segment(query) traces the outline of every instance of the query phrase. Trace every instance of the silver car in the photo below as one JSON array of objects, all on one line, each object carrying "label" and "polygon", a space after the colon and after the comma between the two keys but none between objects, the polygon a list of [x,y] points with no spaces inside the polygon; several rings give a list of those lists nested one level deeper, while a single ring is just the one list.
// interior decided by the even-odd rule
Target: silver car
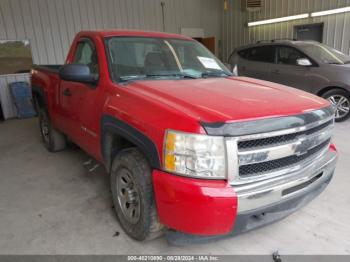
[{"label": "silver car", "polygon": [[241,76],[246,76],[278,83],[297,88],[317,95],[327,99],[332,103],[335,109],[335,118],[338,123],[350,117],[350,56],[344,54],[326,45],[311,41],[272,40],[267,42],[266,41],[251,45],[238,48],[232,53],[229,59],[230,64],[234,73]]}]

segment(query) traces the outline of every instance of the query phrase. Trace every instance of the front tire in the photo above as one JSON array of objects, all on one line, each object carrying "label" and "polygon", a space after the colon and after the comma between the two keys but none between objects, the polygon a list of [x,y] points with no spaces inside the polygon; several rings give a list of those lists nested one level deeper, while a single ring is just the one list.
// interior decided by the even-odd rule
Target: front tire
[{"label": "front tire", "polygon": [[117,154],[113,161],[111,171],[111,188],[114,206],[119,222],[126,233],[132,238],[140,241],[154,239],[162,234],[163,225],[159,221],[153,194],[153,189],[151,173],[151,167],[143,155],[135,148],[129,148],[123,150]]},{"label": "front tire", "polygon": [[41,134],[44,145],[48,151],[53,152],[61,151],[62,150],[66,148],[66,137],[60,132],[54,128],[52,126],[51,121],[47,112],[44,108],[40,108],[39,113],[39,121]]},{"label": "front tire", "polygon": [[333,89],[328,91],[321,96],[326,99],[334,106],[335,110],[335,120],[336,122],[340,122],[344,121],[350,117],[350,93],[342,89]]}]

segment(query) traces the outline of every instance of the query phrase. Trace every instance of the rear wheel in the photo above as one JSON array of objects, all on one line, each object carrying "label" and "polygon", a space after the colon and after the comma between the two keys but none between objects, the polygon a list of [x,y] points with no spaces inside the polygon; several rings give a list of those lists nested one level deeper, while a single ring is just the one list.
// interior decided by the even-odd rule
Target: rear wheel
[{"label": "rear wheel", "polygon": [[329,91],[322,95],[322,97],[328,100],[333,106],[335,110],[335,120],[336,122],[340,122],[344,121],[350,117],[350,93],[344,90],[340,89],[333,89]]},{"label": "rear wheel", "polygon": [[39,121],[41,134],[44,144],[48,151],[53,152],[61,151],[61,150],[65,149],[66,145],[66,137],[60,132],[54,128],[53,128],[49,117],[47,112],[44,108],[40,108],[39,113]]},{"label": "rear wheel", "polygon": [[155,238],[161,235],[163,227],[160,223],[158,217],[155,203],[153,195],[153,189],[151,173],[151,168],[144,156],[135,148],[131,148],[120,151],[113,161],[111,171],[111,188],[114,206],[119,221],[125,232],[131,237],[137,240],[147,240]]}]

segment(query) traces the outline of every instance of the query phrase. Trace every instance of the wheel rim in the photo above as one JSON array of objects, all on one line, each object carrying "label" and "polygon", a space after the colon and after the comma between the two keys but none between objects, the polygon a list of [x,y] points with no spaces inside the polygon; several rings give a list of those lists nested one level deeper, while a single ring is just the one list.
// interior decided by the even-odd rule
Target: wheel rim
[{"label": "wheel rim", "polygon": [[335,118],[337,119],[345,117],[349,112],[350,110],[350,101],[345,96],[339,95],[332,95],[334,96],[330,96],[328,99],[333,106],[335,110]]},{"label": "wheel rim", "polygon": [[40,120],[41,126],[41,132],[45,142],[48,143],[49,141],[49,125],[47,117],[43,114],[41,117],[41,122]]},{"label": "wheel rim", "polygon": [[117,176],[116,184],[117,190],[117,197],[119,205],[125,219],[132,224],[136,224],[139,220],[140,216],[140,195],[135,185],[134,178],[128,170],[123,168],[119,172]]}]

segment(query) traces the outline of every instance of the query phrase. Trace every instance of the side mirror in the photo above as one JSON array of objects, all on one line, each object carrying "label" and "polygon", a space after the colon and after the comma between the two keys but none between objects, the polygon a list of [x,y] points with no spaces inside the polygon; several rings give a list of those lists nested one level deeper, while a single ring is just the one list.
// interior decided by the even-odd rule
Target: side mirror
[{"label": "side mirror", "polygon": [[301,58],[297,59],[297,65],[302,66],[312,66],[312,65],[311,61],[307,58]]},{"label": "side mirror", "polygon": [[64,65],[60,68],[59,73],[60,78],[66,81],[79,82],[88,83],[92,83],[90,84],[96,83],[98,79],[98,75],[96,74],[91,74],[90,69],[87,65],[77,64],[68,64]]}]

